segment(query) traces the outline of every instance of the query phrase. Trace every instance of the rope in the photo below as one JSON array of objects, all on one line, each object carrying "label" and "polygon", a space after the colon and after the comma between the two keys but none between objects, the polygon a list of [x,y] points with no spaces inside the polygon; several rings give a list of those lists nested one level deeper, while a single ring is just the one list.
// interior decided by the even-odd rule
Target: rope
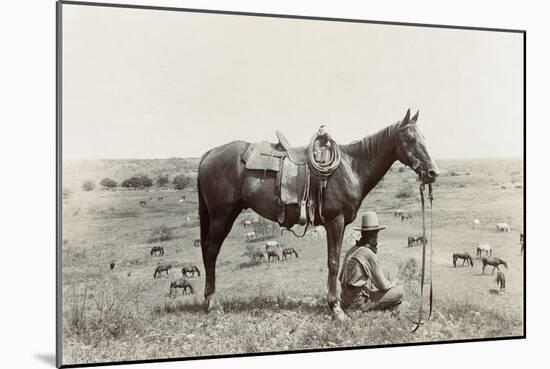
[{"label": "rope", "polygon": [[327,178],[337,169],[340,164],[341,158],[341,151],[339,147],[334,140],[327,135],[327,140],[331,145],[331,158],[325,163],[319,163],[315,160],[314,155],[314,146],[315,142],[318,138],[318,134],[315,134],[310,141],[308,153],[308,159],[310,166],[311,170],[319,177],[323,178]]},{"label": "rope", "polygon": [[329,176],[333,174],[340,164],[341,160],[341,150],[334,140],[327,135],[327,140],[331,146],[331,158],[324,163],[319,163],[315,160],[314,153],[314,145],[319,136],[318,134],[315,134],[310,141],[308,152],[308,159],[310,168],[314,174],[319,178],[319,185],[317,202],[319,211],[320,222],[324,225],[325,221],[322,211],[323,195],[327,182]]}]

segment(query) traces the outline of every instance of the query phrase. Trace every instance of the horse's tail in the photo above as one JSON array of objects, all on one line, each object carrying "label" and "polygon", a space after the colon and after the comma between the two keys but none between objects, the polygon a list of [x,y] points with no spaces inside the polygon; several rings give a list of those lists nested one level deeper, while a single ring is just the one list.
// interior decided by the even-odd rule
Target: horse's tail
[{"label": "horse's tail", "polygon": [[209,231],[209,214],[207,206],[204,197],[202,193],[200,182],[200,167],[204,158],[208,155],[209,151],[201,157],[199,165],[199,173],[197,177],[197,183],[198,195],[199,205],[198,203],[200,226],[200,241],[202,249],[203,255],[204,258],[206,251],[207,239]]}]

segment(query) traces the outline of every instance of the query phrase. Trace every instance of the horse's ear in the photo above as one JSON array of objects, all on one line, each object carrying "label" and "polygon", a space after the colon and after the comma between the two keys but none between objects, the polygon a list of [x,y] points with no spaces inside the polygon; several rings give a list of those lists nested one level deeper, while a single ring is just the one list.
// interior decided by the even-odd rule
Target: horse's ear
[{"label": "horse's ear", "polygon": [[419,114],[419,110],[418,110],[415,115],[411,118],[411,122],[416,123],[418,119]]},{"label": "horse's ear", "polygon": [[410,117],[410,107],[407,111],[407,112],[401,124],[404,125],[409,123]]}]

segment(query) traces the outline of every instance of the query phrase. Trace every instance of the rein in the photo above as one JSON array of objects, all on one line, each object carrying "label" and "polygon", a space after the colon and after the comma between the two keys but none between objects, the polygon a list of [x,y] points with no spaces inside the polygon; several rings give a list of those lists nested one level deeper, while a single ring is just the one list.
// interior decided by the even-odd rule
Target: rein
[{"label": "rein", "polygon": [[425,203],[424,194],[425,186],[422,182],[419,189],[420,189],[422,213],[423,245],[422,252],[422,261],[420,295],[420,303],[418,315],[418,321],[414,322],[415,326],[412,330],[412,333],[416,332],[421,325],[425,323],[431,318],[433,307],[433,294],[432,263],[432,251],[433,229],[433,193],[431,184],[428,185],[428,196],[430,203],[430,267],[429,274],[430,280],[429,303],[429,311],[428,316],[425,321],[422,321],[423,311],[423,297],[425,276],[426,256],[426,231],[425,208]]}]

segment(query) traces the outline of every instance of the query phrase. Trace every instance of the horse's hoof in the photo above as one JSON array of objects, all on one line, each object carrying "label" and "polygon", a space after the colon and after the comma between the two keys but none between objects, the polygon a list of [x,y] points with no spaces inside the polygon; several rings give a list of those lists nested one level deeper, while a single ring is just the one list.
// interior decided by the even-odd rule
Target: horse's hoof
[{"label": "horse's hoof", "polygon": [[332,318],[333,321],[338,322],[343,322],[347,320],[348,320],[348,316],[344,313],[340,313],[338,314],[334,314]]},{"label": "horse's hoof", "polygon": [[342,322],[348,320],[348,316],[342,311],[337,311],[333,312],[332,320],[338,322]]},{"label": "horse's hoof", "polygon": [[217,300],[212,299],[207,302],[207,309],[206,309],[208,313],[222,313],[224,312],[223,307]]}]

